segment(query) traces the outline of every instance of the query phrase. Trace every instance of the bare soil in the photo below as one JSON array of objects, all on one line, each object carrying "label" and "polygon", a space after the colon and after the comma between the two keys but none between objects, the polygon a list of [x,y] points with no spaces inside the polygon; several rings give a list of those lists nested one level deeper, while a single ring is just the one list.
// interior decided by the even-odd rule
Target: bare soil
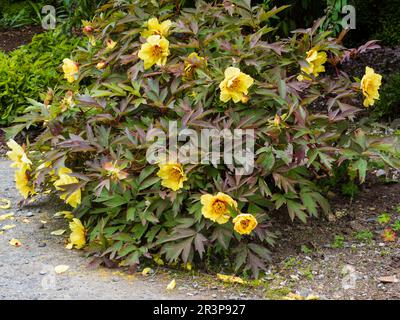
[{"label": "bare soil", "polygon": [[34,35],[43,32],[42,26],[25,26],[20,28],[12,29],[5,31],[0,31],[0,50],[7,52],[14,50],[22,45],[30,43]]}]

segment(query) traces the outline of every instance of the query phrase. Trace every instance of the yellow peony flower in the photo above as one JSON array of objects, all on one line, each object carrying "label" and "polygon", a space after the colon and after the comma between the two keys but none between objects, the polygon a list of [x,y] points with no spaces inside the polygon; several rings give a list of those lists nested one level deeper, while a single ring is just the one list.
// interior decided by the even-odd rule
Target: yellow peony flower
[{"label": "yellow peony flower", "polygon": [[196,52],[192,52],[187,58],[186,62],[185,60],[185,65],[184,69],[185,73],[185,77],[189,78],[193,77],[193,74],[196,68],[204,66],[208,65],[207,64],[207,62],[205,58],[199,56]]},{"label": "yellow peony flower", "polygon": [[159,164],[160,169],[157,174],[162,180],[161,184],[165,187],[174,190],[172,191],[176,191],[182,188],[184,182],[188,180],[181,164],[175,163],[168,163],[166,164]]},{"label": "yellow peony flower", "polygon": [[[75,177],[73,177],[69,175],[73,171],[68,168],[64,167],[58,170],[58,173],[59,179],[54,182],[54,186],[55,186],[57,190],[63,191],[65,190],[59,186],[79,183],[78,182],[80,181]],[[81,203],[81,190],[79,189],[74,192],[67,198],[68,193],[64,193],[59,197],[63,200],[68,204],[75,208]]]},{"label": "yellow peony flower", "polygon": [[26,199],[27,199],[29,195],[33,195],[35,192],[33,187],[29,185],[29,180],[26,170],[27,172],[27,167],[21,167],[20,169],[15,172],[15,176],[16,186],[21,195]]},{"label": "yellow peony flower", "polygon": [[172,23],[169,19],[164,21],[160,24],[157,18],[152,18],[147,21],[147,30],[144,31],[140,34],[144,37],[147,38],[150,36],[154,35],[158,35],[162,37],[167,37],[169,34],[169,30],[172,25]]},{"label": "yellow peony flower", "polygon": [[[310,66],[300,68],[305,73],[309,75],[313,74],[316,78],[319,74],[320,73],[325,72],[325,69],[324,64],[327,60],[327,56],[326,52],[319,52],[315,49],[311,49],[311,50],[307,52],[307,56],[306,60]],[[310,78],[302,75],[300,75],[296,78],[300,81],[306,80],[310,80]]]},{"label": "yellow peony flower", "polygon": [[62,68],[64,72],[64,78],[70,83],[75,82],[73,81],[77,80],[79,73],[79,65],[75,62],[69,59],[64,59]]},{"label": "yellow peony flower", "polygon": [[32,163],[27,156],[23,148],[16,142],[12,139],[7,142],[7,146],[12,150],[8,152],[7,153],[8,158],[11,160],[15,162],[11,165],[11,167],[18,168],[25,168],[30,169],[30,165],[32,165]]},{"label": "yellow peony flower", "polygon": [[374,69],[370,68],[371,67],[366,67],[366,72],[361,81],[361,87],[363,94],[365,97],[364,103],[363,103],[365,107],[373,106],[375,102],[375,100],[379,100],[380,97],[379,93],[379,89],[382,83],[382,76],[380,75],[375,73]]},{"label": "yellow peony flower", "polygon": [[106,170],[108,176],[109,176],[113,179],[117,180],[121,180],[126,179],[129,175],[129,174],[121,169],[122,168],[118,166],[116,162],[112,163],[113,162],[111,162],[104,163],[103,168],[105,170]]},{"label": "yellow peony flower", "polygon": [[107,43],[107,49],[112,50],[116,47],[117,43],[118,42],[116,42],[111,39],[108,39],[106,45]]},{"label": "yellow peony flower", "polygon": [[218,223],[219,224],[224,224],[228,222],[231,217],[229,213],[229,207],[234,207],[232,208],[237,209],[237,202],[233,200],[230,196],[220,192],[215,196],[208,194],[201,196],[201,204],[203,205],[202,210],[202,215],[206,218]]},{"label": "yellow peony flower", "polygon": [[142,45],[138,55],[139,58],[144,61],[144,68],[147,69],[151,68],[155,64],[159,66],[165,65],[168,57],[170,53],[169,48],[169,44],[168,40],[157,35],[152,36],[148,37],[147,42]]},{"label": "yellow peony flower", "polygon": [[233,219],[234,226],[234,230],[243,236],[244,234],[248,235],[255,229],[258,223],[256,219],[253,215],[249,214],[239,214],[238,216]]},{"label": "yellow peony flower", "polygon": [[86,243],[86,231],[82,223],[79,219],[75,218],[73,218],[71,222],[70,221],[69,226],[71,230],[70,239],[69,237],[70,242],[67,246],[68,249],[72,249],[74,246],[76,249],[80,249],[84,247]]},{"label": "yellow peony flower", "polygon": [[225,78],[220,84],[220,91],[221,89],[220,100],[223,102],[227,102],[232,99],[236,103],[243,100],[243,101],[247,102],[248,98],[244,97],[247,96],[249,87],[254,83],[254,79],[248,75],[241,72],[239,68],[232,67],[228,67],[225,71]]}]

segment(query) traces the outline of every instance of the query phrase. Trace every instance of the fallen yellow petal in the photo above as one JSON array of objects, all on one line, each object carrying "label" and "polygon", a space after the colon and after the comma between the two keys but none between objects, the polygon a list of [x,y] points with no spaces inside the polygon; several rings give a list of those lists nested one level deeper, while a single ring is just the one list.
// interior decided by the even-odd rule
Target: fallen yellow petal
[{"label": "fallen yellow petal", "polygon": [[15,213],[10,213],[8,214],[0,215],[0,221],[4,221],[4,220],[13,218],[14,214]]},{"label": "fallen yellow petal", "polygon": [[56,230],[52,232],[51,231],[51,235],[53,235],[60,236],[66,232],[66,230],[64,229],[60,229]]},{"label": "fallen yellow petal", "polygon": [[67,265],[59,265],[55,267],[54,270],[57,274],[60,274],[66,272],[69,268],[69,266]]},{"label": "fallen yellow petal", "polygon": [[22,243],[17,239],[11,239],[9,242],[9,244],[13,246],[18,247],[22,246]]},{"label": "fallen yellow petal", "polygon": [[30,220],[26,218],[21,221],[26,224],[30,223]]},{"label": "fallen yellow petal", "polygon": [[61,212],[57,212],[54,216],[55,217],[64,217],[66,219],[71,220],[75,217],[74,216],[71,211],[59,211]]},{"label": "fallen yellow petal", "polygon": [[185,268],[189,271],[193,270],[192,269],[192,265],[189,261],[187,264],[186,262]]},{"label": "fallen yellow petal", "polygon": [[283,297],[283,300],[319,300],[319,297],[314,295],[308,295],[307,297],[299,295],[300,294],[290,293],[287,296]]},{"label": "fallen yellow petal", "polygon": [[168,285],[166,289],[168,290],[172,290],[175,289],[176,285],[176,282],[174,278]]},{"label": "fallen yellow petal", "polygon": [[4,225],[2,228],[3,232],[4,231],[12,229],[16,227],[16,225]]},{"label": "fallen yellow petal", "polygon": [[144,268],[142,271],[142,275],[145,276],[146,276],[153,270],[150,268]]},{"label": "fallen yellow petal", "polygon": [[217,278],[222,281],[228,283],[234,283],[245,284],[245,282],[242,278],[234,276],[225,275],[221,274],[217,274]]},{"label": "fallen yellow petal", "polygon": [[9,209],[11,206],[11,204],[10,200],[4,198],[0,198],[0,209]]}]

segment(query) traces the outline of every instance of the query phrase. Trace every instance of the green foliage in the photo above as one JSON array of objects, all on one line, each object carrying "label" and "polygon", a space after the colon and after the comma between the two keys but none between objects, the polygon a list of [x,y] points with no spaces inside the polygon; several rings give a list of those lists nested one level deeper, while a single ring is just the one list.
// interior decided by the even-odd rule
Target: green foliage
[{"label": "green foliage", "polygon": [[345,239],[343,235],[335,235],[334,238],[333,242],[331,246],[333,247],[331,248],[342,248],[344,247],[344,243]]},{"label": "green foliage", "polygon": [[364,230],[357,232],[355,236],[355,239],[362,242],[370,243],[373,239],[373,233],[371,231],[367,230]]},{"label": "green foliage", "polygon": [[377,222],[382,225],[386,225],[386,224],[390,223],[391,219],[391,215],[387,213],[384,213],[380,215],[377,218]]},{"label": "green foliage", "polygon": [[[350,41],[353,43],[360,43],[368,40],[375,39],[381,40],[383,45],[391,46],[400,45],[400,35],[398,31],[400,28],[400,0],[387,0],[383,1],[379,0],[351,0],[350,3],[355,6],[357,13],[357,29],[350,32]],[[371,12],[373,12],[373,19],[371,19]]]},{"label": "green foliage", "polygon": [[[348,0],[325,0],[321,1],[307,0],[297,1],[299,0],[288,0],[284,1],[276,0],[263,0],[262,3],[265,8],[270,9],[275,6],[279,6],[283,4],[291,6],[285,11],[279,15],[279,19],[273,20],[273,25],[279,30],[278,34],[285,36],[290,36],[290,31],[299,28],[306,28],[319,18],[326,15],[326,18],[320,28],[321,32],[329,30],[336,35],[340,33],[342,29],[341,23],[343,16],[341,12],[343,7],[348,4]],[[258,3],[262,1],[254,1]]]},{"label": "green foliage", "polygon": [[39,6],[43,6],[45,3],[45,1],[35,1],[35,3],[30,1],[16,1],[3,0],[0,4],[0,30],[7,30],[11,28],[15,28],[27,25],[36,24],[40,23],[40,19],[36,13],[32,4]]},{"label": "green foliage", "polygon": [[23,46],[8,54],[0,52],[0,124],[6,124],[11,122],[14,117],[24,111],[29,104],[27,98],[36,100],[40,99],[40,95],[48,90],[48,87],[58,86],[61,80],[62,75],[58,69],[63,59],[70,54],[76,47],[80,40],[76,38],[67,37],[58,31],[52,31],[41,34],[35,36],[30,44]]},{"label": "green foliage", "polygon": [[82,23],[82,20],[87,20],[91,19],[94,15],[96,10],[108,1],[104,0],[98,0],[94,1],[90,0],[53,0],[51,3],[55,6],[57,14],[57,19],[63,22],[62,28],[65,30],[70,30],[74,27],[81,27]]},{"label": "green foliage", "polygon": [[81,27],[82,23],[82,20],[87,20],[92,18],[98,8],[106,2],[106,0],[99,0],[95,1],[91,0],[50,0],[30,1],[32,0],[20,1],[2,0],[0,4],[0,30],[2,29],[6,30],[10,28],[15,28],[27,25],[40,24],[43,17],[41,11],[43,6],[48,5],[54,6],[56,10],[57,23],[61,25],[64,31],[70,31],[74,27]]},{"label": "green foliage", "polygon": [[[333,76],[323,73],[306,81],[297,80],[301,67],[307,66],[304,58],[311,49],[327,52],[331,58],[341,58],[344,50],[327,32],[319,33],[322,21],[317,21],[310,29],[295,31],[290,38],[274,42],[266,41],[274,30],[269,24],[285,7],[266,10],[260,7],[251,7],[248,1],[234,0],[235,6],[223,7],[201,1],[196,1],[196,8],[176,9],[176,1],[149,2],[133,1],[115,1],[102,8],[90,24],[89,41],[77,49],[71,58],[79,64],[79,72],[70,84],[64,83],[63,91],[58,90],[50,103],[34,101],[24,116],[17,119],[20,124],[9,131],[14,133],[33,125],[41,129],[41,135],[27,146],[27,153],[33,163],[29,170],[30,181],[37,192],[58,192],[64,199],[82,190],[82,203],[74,211],[75,216],[83,221],[87,230],[88,252],[102,256],[103,261],[114,261],[123,266],[135,266],[155,257],[161,257],[169,263],[206,263],[221,269],[220,260],[230,272],[252,273],[256,278],[270,260],[269,248],[277,240],[269,221],[270,212],[279,209],[287,212],[290,218],[306,222],[308,218],[330,213],[329,203],[315,180],[331,176],[334,168],[346,163],[351,176],[364,183],[367,170],[376,162],[395,167],[400,166],[395,151],[396,137],[383,137],[354,122],[355,115],[362,109],[355,105],[356,85],[343,73]],[[174,192],[164,186],[158,174],[159,165],[147,163],[146,153],[152,144],[145,134],[157,128],[168,135],[168,121],[177,121],[179,126],[199,133],[203,129],[255,129],[256,150],[254,170],[250,175],[237,175],[231,166],[226,164],[184,164],[183,170],[187,176],[182,188]],[[222,225],[203,217],[201,195],[222,192],[237,200],[238,208],[229,212],[233,216],[240,212],[252,214],[259,222],[250,235],[241,235],[235,231],[232,219]],[[146,40],[141,36],[148,18],[171,19],[175,23],[168,37],[170,53],[165,64],[145,70],[138,53]],[[248,100],[223,102],[220,98],[220,86],[226,69],[234,66],[255,80],[248,93]],[[63,167],[71,168],[74,182],[64,186],[63,194],[53,186],[59,171]],[[317,111],[309,106],[321,96],[329,97],[326,110]],[[207,63],[195,63],[188,58],[194,51]],[[114,48],[107,48],[110,38],[117,43]]]},{"label": "green foliage", "polygon": [[309,254],[312,253],[312,249],[311,249],[306,245],[302,245],[301,247],[301,251],[305,254]]},{"label": "green foliage", "polygon": [[397,220],[391,225],[392,229],[396,232],[400,232],[400,219]]},{"label": "green foliage", "polygon": [[360,191],[358,186],[357,185],[357,184],[352,181],[350,181],[346,183],[341,185],[341,193],[345,196],[350,198],[354,198],[358,195]]},{"label": "green foliage", "polygon": [[389,77],[383,85],[381,91],[380,95],[380,99],[377,103],[373,110],[373,115],[378,118],[389,118],[394,119],[400,117],[400,92],[398,89],[400,86],[400,73],[396,73],[389,76]]}]

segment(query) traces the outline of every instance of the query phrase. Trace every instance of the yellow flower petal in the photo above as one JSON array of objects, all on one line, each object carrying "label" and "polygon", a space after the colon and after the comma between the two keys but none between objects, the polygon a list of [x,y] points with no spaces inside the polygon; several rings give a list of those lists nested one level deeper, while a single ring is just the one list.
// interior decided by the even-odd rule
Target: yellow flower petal
[{"label": "yellow flower petal", "polygon": [[[304,67],[301,68],[302,72],[303,72],[309,75],[313,75],[318,78],[319,73],[325,72],[325,69],[324,64],[326,63],[327,59],[327,53],[325,52],[319,52],[314,48],[307,52],[306,62],[307,60],[308,66]],[[307,80],[311,80],[311,78],[303,76],[304,75],[300,75],[296,78],[300,81]]]},{"label": "yellow flower petal", "polygon": [[0,209],[9,209],[11,206],[11,201],[7,199],[3,198],[1,198],[0,201]]},{"label": "yellow flower petal", "polygon": [[67,81],[71,83],[78,79],[79,72],[79,68],[78,64],[70,59],[64,59],[62,68],[64,72],[64,77]]},{"label": "yellow flower petal", "polygon": [[171,290],[175,289],[176,286],[176,282],[174,278],[167,286],[166,290],[167,288],[167,290]]},{"label": "yellow flower petal", "polygon": [[14,238],[10,240],[9,243],[11,246],[19,247],[22,246],[22,242],[17,239],[14,239]]},{"label": "yellow flower petal", "polygon": [[26,199],[31,195],[35,194],[34,187],[29,185],[29,181],[27,173],[27,167],[21,167],[20,169],[15,172],[15,176],[16,186],[22,196]]},{"label": "yellow flower petal", "polygon": [[365,75],[363,77],[361,81],[361,89],[365,98],[364,101],[363,105],[366,107],[373,106],[375,102],[375,100],[379,100],[380,97],[379,90],[382,83],[382,76],[378,74],[375,73],[374,69],[370,68],[371,67],[366,67]]},{"label": "yellow flower petal", "polygon": [[72,222],[70,222],[69,226],[71,230],[70,238],[71,250],[74,246],[76,249],[80,249],[84,247],[86,243],[86,231],[82,223],[79,219],[75,218],[73,218]]},{"label": "yellow flower petal", "polygon": [[4,225],[2,228],[3,231],[9,230],[14,228],[17,226],[13,224],[14,225]]},{"label": "yellow flower petal", "polygon": [[237,210],[237,202],[233,200],[230,196],[220,192],[217,195],[213,196],[209,194],[203,195],[201,197],[202,211],[202,215],[206,218],[218,223],[219,224],[223,224],[227,223],[230,219],[229,206]]},{"label": "yellow flower petal", "polygon": [[166,64],[167,58],[170,53],[169,48],[169,44],[168,40],[157,35],[153,35],[148,37],[146,43],[142,44],[141,48],[138,53],[139,58],[144,61],[144,68],[147,69],[151,68],[154,65],[162,66]]},{"label": "yellow flower petal", "polygon": [[17,143],[13,140],[12,139],[7,142],[7,146],[12,150],[6,153],[10,160],[14,162],[11,166],[11,167],[18,168],[22,169],[23,168],[30,170],[30,166],[32,163],[30,159],[27,156],[23,148]]},{"label": "yellow flower petal", "polygon": [[67,265],[59,265],[54,268],[55,273],[60,274],[66,272],[69,268],[69,266]]},{"label": "yellow flower petal", "polygon": [[147,21],[147,30],[143,31],[141,35],[146,38],[153,35],[158,35],[163,37],[167,37],[169,34],[169,30],[172,25],[172,23],[170,20],[166,20],[161,23],[160,24],[157,18],[152,18]]},{"label": "yellow flower petal", "polygon": [[225,70],[225,79],[221,82],[219,86],[220,90],[220,100],[223,102],[227,102],[232,99],[236,103],[242,101],[247,102],[249,98],[247,97],[249,87],[253,85],[254,79],[248,75],[240,71],[240,69],[234,67],[230,67]]},{"label": "yellow flower petal", "polygon": [[152,269],[150,268],[144,268],[142,271],[142,275],[145,276],[150,275],[148,274],[152,272]]},{"label": "yellow flower petal", "polygon": [[175,163],[168,163],[166,164],[161,164],[159,165],[160,169],[157,174],[162,180],[161,184],[165,187],[174,190],[172,191],[176,191],[182,188],[184,183],[187,179],[186,175],[181,164]]},{"label": "yellow flower petal", "polygon": [[12,219],[14,217],[14,213],[10,213],[8,214],[0,215],[0,221],[3,221],[8,219]]},{"label": "yellow flower petal", "polygon": [[58,212],[53,216],[56,217],[64,217],[65,219],[72,220],[74,217],[73,213],[70,211],[60,211],[62,212]]},{"label": "yellow flower petal", "polygon": [[[54,182],[54,186],[55,186],[57,190],[61,190],[62,191],[64,190],[61,186],[65,185],[74,184],[78,183],[79,181],[77,178],[69,175],[73,171],[68,168],[64,167],[60,168],[58,172],[59,178]],[[67,194],[69,193],[64,193],[59,197],[63,200],[68,204],[75,208],[81,203],[81,191],[82,190],[78,189],[76,191],[69,195]]]},{"label": "yellow flower petal", "polygon": [[233,219],[234,226],[234,230],[240,234],[243,235],[248,235],[256,228],[257,224],[258,224],[256,219],[253,215],[249,214],[239,214],[238,216]]},{"label": "yellow flower petal", "polygon": [[52,231],[51,234],[52,235],[60,236],[64,234],[66,231],[65,229],[57,229],[59,230]]},{"label": "yellow flower petal", "polygon": [[217,278],[222,281],[228,283],[232,283],[245,284],[245,282],[242,278],[234,276],[225,275],[221,274],[217,274]]}]

